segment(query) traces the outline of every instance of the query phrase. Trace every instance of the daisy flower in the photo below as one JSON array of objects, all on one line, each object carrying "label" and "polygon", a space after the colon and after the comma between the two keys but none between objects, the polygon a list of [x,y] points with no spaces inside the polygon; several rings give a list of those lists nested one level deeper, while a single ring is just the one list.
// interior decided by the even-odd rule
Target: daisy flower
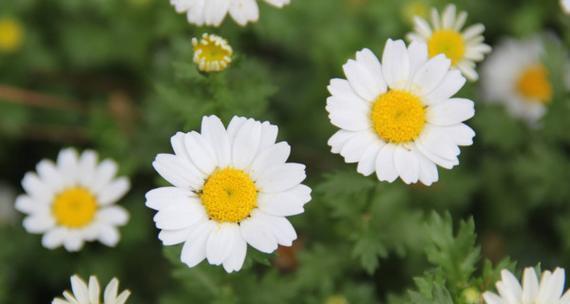
[{"label": "daisy flower", "polygon": [[80,251],[85,241],[98,241],[108,246],[114,246],[118,243],[120,236],[117,227],[126,224],[129,216],[126,210],[114,204],[130,189],[129,181],[126,177],[114,178],[117,171],[117,164],[113,161],[107,159],[98,164],[96,152],[87,150],[80,155],[73,149],[63,149],[58,156],[57,163],[47,160],[40,161],[36,167],[37,172],[28,172],[22,180],[22,186],[27,193],[18,197],[16,201],[16,209],[26,214],[23,225],[28,232],[36,234],[43,234],[42,245],[50,250],[63,245],[69,252]]},{"label": "daisy flower", "polygon": [[441,17],[436,9],[432,9],[431,19],[431,26],[426,20],[416,16],[414,19],[415,27],[415,31],[408,34],[407,38],[411,41],[425,42],[428,46],[429,56],[431,58],[439,54],[443,54],[450,59],[453,67],[459,69],[465,77],[473,81],[478,80],[478,75],[475,69],[475,63],[483,60],[485,54],[491,52],[491,47],[483,42],[484,38],[482,35],[485,27],[481,24],[477,24],[470,26],[463,30],[467,17],[467,13],[463,11],[456,15],[456,6],[450,3],[445,9]]},{"label": "daisy flower", "polygon": [[193,59],[194,63],[198,65],[198,70],[205,72],[217,72],[225,70],[227,66],[231,63],[231,59],[233,52],[232,48],[224,38],[216,35],[204,33],[201,39],[193,38],[192,43],[194,50],[194,55]]},{"label": "daisy flower", "polygon": [[[186,13],[188,22],[195,25],[201,26],[205,25],[210,26],[220,26],[228,13],[239,25],[244,26],[249,22],[256,22],[259,18],[259,8],[256,0],[170,0],[171,5],[173,5],[178,13]],[[264,0],[269,4],[278,8],[281,8],[290,3],[290,0]]]},{"label": "daisy flower", "polygon": [[332,79],[328,88],[331,95],[327,100],[326,109],[332,124],[341,129],[328,140],[333,153],[342,154],[346,163],[358,163],[357,172],[367,176],[376,171],[378,180],[392,182],[399,177],[407,184],[421,182],[427,186],[438,180],[437,165],[450,169],[458,164],[459,146],[471,145],[475,132],[462,122],[474,116],[474,103],[469,99],[452,97],[465,85],[465,79],[458,70],[450,70],[451,61],[441,54],[429,59],[426,43],[412,42],[408,49],[402,40],[395,41],[387,40],[381,63],[369,49],[364,49],[356,53],[356,60],[349,60],[343,67],[347,79]]},{"label": "daisy flower", "polygon": [[157,172],[173,186],[154,189],[146,194],[147,206],[158,211],[154,218],[157,228],[161,230],[159,238],[165,246],[184,243],[181,254],[181,261],[192,268],[206,258],[211,265],[222,265],[227,272],[241,270],[245,258],[248,244],[261,252],[272,253],[279,245],[290,246],[297,237],[295,230],[286,217],[304,212],[303,206],[311,199],[311,189],[300,183],[306,178],[304,165],[286,162],[290,152],[290,146],[285,142],[276,142],[278,127],[272,124],[234,116],[226,129],[218,117],[211,116],[202,118],[201,132],[178,133],[170,139],[175,154],[158,154],[153,164]]},{"label": "daisy flower", "polygon": [[553,87],[549,75],[548,69],[543,62],[543,56],[544,48],[542,42],[538,37],[526,40],[520,40],[508,39],[499,44],[495,51],[488,59],[482,67],[483,78],[482,83],[482,90],[487,100],[494,102],[500,102],[504,104],[511,115],[526,121],[531,125],[535,125],[545,113],[548,105],[551,101],[553,96]]},{"label": "daisy flower", "polygon": [[[52,302],[52,304],[100,304],[100,286],[96,276],[90,276],[88,284],[85,283],[81,278],[74,274],[71,279],[72,292],[68,291],[63,292],[64,299],[60,298],[55,298]],[[103,304],[124,304],[130,295],[130,291],[126,290],[118,294],[119,281],[114,277],[105,288],[103,299]]]},{"label": "daisy flower", "polygon": [[483,297],[487,304],[570,304],[570,292],[563,293],[565,281],[565,274],[564,269],[558,268],[553,272],[547,271],[543,272],[540,282],[537,277],[535,270],[532,268],[526,268],[524,271],[522,286],[514,275],[505,269],[501,273],[501,281],[496,283],[498,294],[491,292],[484,292]]}]

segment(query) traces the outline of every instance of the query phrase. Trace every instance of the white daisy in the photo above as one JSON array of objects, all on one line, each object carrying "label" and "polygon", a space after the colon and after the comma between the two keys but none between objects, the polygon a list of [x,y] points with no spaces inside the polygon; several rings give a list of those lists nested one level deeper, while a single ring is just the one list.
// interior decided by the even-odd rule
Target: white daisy
[{"label": "white daisy", "polygon": [[394,41],[388,40],[383,53],[382,64],[370,50],[364,49],[356,53],[356,60],[349,60],[343,67],[347,79],[332,79],[328,88],[331,95],[327,100],[327,109],[331,123],[341,129],[332,136],[328,141],[333,153],[341,154],[347,163],[358,163],[357,172],[367,176],[376,171],[379,180],[392,182],[399,177],[406,183],[421,182],[428,186],[439,179],[436,165],[449,169],[458,164],[459,146],[471,145],[475,132],[462,122],[474,116],[474,105],[471,100],[451,97],[464,86],[465,79],[458,70],[450,70],[451,62],[442,54],[429,59],[426,43],[412,42],[408,49],[402,40]]},{"label": "white daisy", "polygon": [[542,42],[539,38],[520,40],[509,39],[502,41],[485,63],[482,68],[483,77],[482,82],[482,87],[486,100],[493,102],[500,102],[504,104],[511,115],[526,120],[530,125],[535,125],[546,112],[546,106],[552,101],[553,89],[549,76],[549,72],[542,59],[544,48]]},{"label": "white daisy", "polygon": [[97,153],[87,150],[79,156],[74,149],[65,149],[60,152],[56,164],[49,160],[41,160],[36,167],[37,173],[31,172],[27,173],[22,181],[22,186],[27,193],[18,197],[16,201],[16,209],[28,215],[23,222],[23,226],[28,232],[36,234],[43,234],[42,245],[50,250],[63,245],[67,251],[77,251],[82,248],[84,241],[93,241],[97,240],[108,246],[114,246],[118,243],[120,236],[117,227],[126,224],[129,216],[126,210],[114,204],[130,189],[129,181],[126,177],[115,178],[117,171],[117,165],[114,161],[106,159],[97,165]]},{"label": "white daisy", "polygon": [[192,43],[194,50],[194,55],[193,59],[194,63],[198,65],[198,70],[205,72],[216,72],[223,71],[231,62],[233,51],[231,47],[225,39],[216,35],[204,33],[201,39],[193,38]]},{"label": "white daisy", "polygon": [[467,17],[467,13],[463,11],[456,15],[456,5],[450,4],[445,9],[441,17],[436,9],[432,9],[432,24],[430,25],[426,20],[416,16],[414,19],[415,27],[415,32],[409,33],[407,37],[410,41],[424,42],[428,45],[429,57],[431,58],[439,54],[443,54],[450,59],[453,67],[459,69],[465,77],[473,81],[478,80],[478,75],[475,69],[475,63],[483,60],[485,54],[491,52],[491,47],[483,42],[484,38],[482,35],[485,27],[481,24],[476,24],[468,27],[462,31]]},{"label": "white daisy", "polygon": [[[239,25],[244,26],[249,22],[256,22],[259,17],[259,8],[256,0],[170,0],[171,5],[173,5],[178,13],[187,13],[188,22],[200,26],[206,25],[209,26],[220,26],[228,13]],[[290,3],[290,0],[264,0],[271,5],[280,8]]]},{"label": "white daisy", "polygon": [[6,184],[0,182],[0,225],[5,224],[13,224],[15,221],[17,216],[16,211],[14,208],[14,204],[15,194],[14,190]]},{"label": "white daisy", "polygon": [[[72,292],[68,291],[63,292],[64,299],[60,298],[55,298],[52,302],[52,304],[100,304],[100,286],[96,276],[90,276],[88,285],[81,278],[76,275],[71,277],[71,282]],[[103,304],[125,304],[130,294],[130,290],[125,290],[119,294],[118,293],[119,281],[114,277],[105,288],[103,299]]]},{"label": "white daisy", "polygon": [[502,280],[496,283],[498,295],[492,292],[484,292],[483,297],[487,304],[570,304],[570,292],[563,293],[565,281],[565,274],[564,269],[558,268],[553,272],[547,271],[543,272],[540,282],[538,280],[535,270],[532,268],[526,268],[524,272],[522,286],[514,275],[506,270],[501,271]]},{"label": "white daisy", "polygon": [[290,152],[290,146],[285,142],[276,142],[278,127],[272,124],[234,116],[226,129],[217,116],[203,117],[201,132],[178,133],[170,139],[175,154],[158,154],[153,164],[158,173],[174,186],[155,189],[147,193],[147,206],[158,211],[154,218],[157,228],[161,229],[159,238],[165,246],[184,243],[180,260],[192,268],[206,258],[211,265],[222,265],[227,272],[238,271],[243,265],[248,244],[261,252],[270,253],[276,250],[279,245],[290,246],[297,237],[295,230],[286,217],[304,212],[303,206],[311,199],[311,189],[300,183],[306,178],[304,165],[286,162]]}]

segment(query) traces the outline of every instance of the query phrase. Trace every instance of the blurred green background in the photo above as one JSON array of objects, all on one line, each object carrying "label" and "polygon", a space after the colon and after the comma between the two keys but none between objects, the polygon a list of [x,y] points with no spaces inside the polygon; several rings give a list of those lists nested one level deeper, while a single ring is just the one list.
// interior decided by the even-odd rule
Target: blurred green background
[{"label": "blurred green background", "polygon": [[[115,275],[132,293],[129,303],[422,303],[479,303],[478,293],[492,287],[497,271],[483,260],[514,267],[508,256],[520,266],[543,264],[543,268],[570,266],[570,100],[560,77],[553,79],[557,92],[540,129],[532,129],[507,114],[503,107],[481,103],[479,83],[469,83],[457,94],[476,102],[476,117],[467,123],[477,131],[474,146],[463,148],[460,166],[451,171],[440,169],[440,181],[431,187],[405,185],[400,181],[390,184],[357,175],[355,166],[330,153],[326,142],[336,129],[329,123],[324,107],[329,79],[342,76],[342,64],[364,46],[380,55],[387,38],[403,38],[412,28],[411,15],[428,13],[432,6],[441,10],[449,1],[393,0],[296,0],[281,10],[260,2],[260,22],[241,28],[228,17],[221,28],[201,28],[188,24],[184,15],[178,15],[166,0],[10,0],[0,2],[0,20],[16,24],[21,37],[3,49],[0,29],[0,183],[15,193],[21,193],[20,180],[42,158],[54,159],[62,147],[92,148],[120,163],[121,174],[130,176],[133,188],[120,203],[132,213],[130,223],[121,229],[122,239],[116,249],[89,243],[81,252],[72,254],[62,249],[50,251],[40,245],[40,236],[27,234],[21,226],[21,214],[0,221],[0,303],[48,303],[68,287],[71,274],[98,275],[103,285]],[[280,127],[279,137],[292,145],[292,160],[306,164],[314,198],[303,215],[292,218],[300,238],[292,248],[282,248],[269,258],[249,250],[247,265],[240,273],[227,275],[223,269],[203,263],[191,270],[178,261],[180,247],[164,248],[158,241],[151,210],[144,206],[144,193],[163,182],[150,166],[157,153],[170,152],[169,139],[176,131],[198,129],[201,116],[216,113],[227,123],[234,114],[275,122]],[[547,63],[555,75],[562,75],[570,41],[570,17],[563,14],[557,0],[462,0],[453,3],[470,14],[466,24],[484,23],[486,43],[494,45],[504,37],[522,38],[538,34],[556,37],[547,50]],[[191,38],[206,32],[219,34],[229,40],[235,55],[232,65],[220,74],[200,74],[193,65]],[[0,196],[3,214],[8,214],[13,198]]]}]

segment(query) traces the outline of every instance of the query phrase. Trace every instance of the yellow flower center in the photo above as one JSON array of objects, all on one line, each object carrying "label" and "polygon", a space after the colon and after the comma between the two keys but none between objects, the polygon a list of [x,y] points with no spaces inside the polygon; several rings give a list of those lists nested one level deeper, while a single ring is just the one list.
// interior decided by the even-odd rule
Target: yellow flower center
[{"label": "yellow flower center", "polygon": [[52,205],[52,213],[59,225],[71,228],[80,228],[85,226],[92,222],[95,217],[98,205],[95,196],[88,190],[82,187],[73,187],[67,189],[56,195]]},{"label": "yellow flower center", "polygon": [[231,62],[231,58],[233,51],[225,39],[215,35],[204,34],[200,40],[194,38],[192,42],[194,50],[194,62],[198,64],[199,70],[207,72],[220,71],[224,70]]},{"label": "yellow flower center", "polygon": [[374,128],[379,137],[388,142],[397,143],[406,143],[414,140],[419,136],[425,125],[426,118],[425,112],[425,108],[420,98],[408,92],[399,90],[391,90],[384,94],[379,96],[374,103],[372,109],[371,117]]},{"label": "yellow flower center", "polygon": [[516,87],[519,93],[530,100],[546,104],[550,102],[552,97],[552,87],[548,77],[548,71],[543,65],[537,64],[526,69],[520,76],[517,82]]},{"label": "yellow flower center", "polygon": [[434,32],[428,41],[428,49],[430,58],[435,56],[439,54],[443,54],[450,59],[453,65],[456,65],[463,57],[465,53],[465,42],[461,34],[454,30],[445,29],[441,29]]},{"label": "yellow flower center", "polygon": [[232,222],[237,223],[249,216],[252,210],[257,207],[257,189],[251,177],[245,172],[241,170],[232,168],[225,168],[214,172],[207,180],[200,196],[207,213],[211,219],[221,222]]},{"label": "yellow flower center", "polygon": [[19,23],[11,19],[0,19],[0,52],[12,52],[16,50],[21,46],[23,38],[23,29]]}]

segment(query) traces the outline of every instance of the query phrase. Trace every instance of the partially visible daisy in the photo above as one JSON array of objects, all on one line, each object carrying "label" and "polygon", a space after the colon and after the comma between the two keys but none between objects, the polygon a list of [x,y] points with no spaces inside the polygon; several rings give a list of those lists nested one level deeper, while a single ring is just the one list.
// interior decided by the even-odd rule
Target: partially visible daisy
[{"label": "partially visible daisy", "polygon": [[22,181],[22,186],[27,193],[18,197],[16,201],[16,209],[27,215],[23,222],[23,226],[28,232],[36,234],[43,234],[42,245],[50,250],[63,245],[67,251],[77,251],[81,249],[85,241],[98,241],[108,246],[115,246],[121,238],[117,227],[127,224],[129,216],[125,209],[114,204],[130,189],[130,182],[126,177],[115,178],[117,171],[117,164],[113,161],[108,159],[97,164],[97,154],[93,151],[87,150],[80,155],[73,149],[65,149],[60,152],[56,163],[49,160],[41,160],[36,167],[37,172],[28,172]]},{"label": "partially visible daisy", "polygon": [[570,0],[560,0],[560,4],[564,13],[566,14],[570,14]]},{"label": "partially visible daisy", "polygon": [[[171,5],[173,5],[178,13],[186,13],[188,21],[192,24],[200,26],[206,25],[209,26],[220,26],[228,13],[239,25],[244,26],[249,22],[256,22],[259,18],[259,8],[256,0],[170,0]],[[271,5],[280,8],[290,3],[290,0],[264,0]]]},{"label": "partially visible daisy", "polygon": [[543,60],[544,47],[542,42],[538,37],[526,40],[519,40],[509,39],[502,41],[482,67],[482,88],[486,99],[492,102],[500,102],[504,104],[511,115],[523,119],[532,125],[536,124],[545,113],[548,105],[551,101],[553,96],[553,87],[549,76],[549,72]]},{"label": "partially visible daisy", "polygon": [[16,211],[14,208],[15,192],[13,189],[6,184],[0,182],[0,225],[5,224],[11,224],[15,222],[17,216]]},{"label": "partially visible daisy", "polygon": [[178,133],[170,139],[175,154],[158,154],[152,165],[161,176],[173,185],[152,190],[146,194],[147,206],[158,211],[154,218],[157,228],[161,229],[159,239],[166,245],[184,244],[181,254],[181,261],[192,268],[205,259],[212,265],[222,265],[227,272],[239,271],[244,263],[248,244],[263,253],[272,253],[279,245],[290,246],[297,237],[295,230],[286,217],[303,213],[303,207],[311,198],[311,189],[301,183],[305,178],[305,165],[287,162],[291,147],[285,142],[276,142],[278,127],[272,124],[234,116],[226,129],[217,116],[203,117],[201,132]]},{"label": "partially visible daisy", "polygon": [[331,95],[327,100],[327,110],[332,124],[341,129],[328,140],[333,153],[342,154],[346,163],[358,163],[357,172],[367,176],[375,172],[379,180],[392,182],[399,177],[407,184],[419,182],[429,185],[438,180],[438,171],[436,165],[449,169],[459,164],[458,156],[460,152],[459,146],[471,145],[475,132],[463,122],[474,116],[474,103],[469,99],[453,97],[465,83],[465,79],[458,70],[450,70],[451,61],[441,54],[429,59],[426,43],[414,42],[407,48],[403,41],[388,40],[382,58],[382,64],[369,49],[364,49],[356,53],[356,60],[350,59],[343,67],[347,79],[332,79],[328,88]]},{"label": "partially visible daisy", "polygon": [[429,56],[431,58],[439,54],[443,54],[450,59],[453,67],[459,69],[465,77],[473,81],[478,80],[478,75],[475,69],[475,63],[483,60],[484,56],[491,51],[491,47],[483,42],[484,38],[482,35],[485,27],[481,24],[477,24],[470,26],[463,30],[467,17],[467,13],[463,11],[457,15],[455,5],[451,4],[446,7],[441,17],[437,9],[432,9],[431,25],[424,19],[420,17],[415,17],[415,32],[409,33],[407,37],[411,41],[425,42],[428,46]]},{"label": "partially visible daisy", "polygon": [[[52,304],[100,304],[100,286],[96,276],[90,276],[88,284],[86,284],[79,276],[75,275],[71,277],[71,283],[72,291],[67,291],[63,292],[64,298],[55,298],[52,302]],[[119,281],[115,278],[113,278],[106,287],[103,296],[103,304],[125,304],[130,295],[130,290],[125,290],[118,294]]]},{"label": "partially visible daisy", "polygon": [[523,275],[522,286],[514,275],[507,270],[501,271],[501,281],[496,283],[498,294],[491,292],[484,292],[483,297],[487,304],[570,304],[570,291],[563,294],[565,282],[565,273],[563,268],[557,268],[554,272],[544,271],[539,283],[535,270],[532,268],[526,268]]},{"label": "partially visible daisy", "polygon": [[23,42],[24,31],[22,25],[17,21],[11,18],[4,17],[6,18],[0,18],[0,53],[11,53],[17,51],[21,46]]},{"label": "partially visible daisy", "polygon": [[222,71],[231,63],[233,51],[231,47],[225,39],[216,35],[204,33],[201,39],[193,38],[192,43],[194,50],[193,62],[197,64],[200,71],[207,72],[217,72]]}]

